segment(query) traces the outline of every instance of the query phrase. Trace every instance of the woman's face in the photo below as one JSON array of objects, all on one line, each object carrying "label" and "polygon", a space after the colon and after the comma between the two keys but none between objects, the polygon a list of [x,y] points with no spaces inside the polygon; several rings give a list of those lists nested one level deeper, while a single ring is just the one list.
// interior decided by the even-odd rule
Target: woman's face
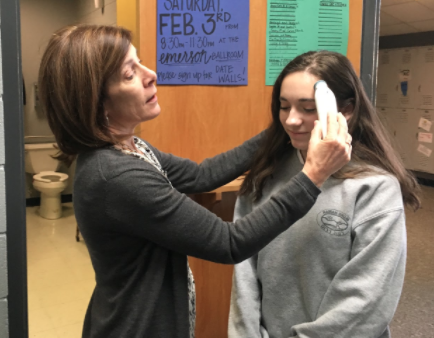
[{"label": "woman's face", "polygon": [[303,71],[288,74],[283,80],[280,93],[280,109],[279,118],[282,125],[291,140],[291,144],[297,149],[303,152],[307,151],[312,129],[314,128],[314,121],[318,119],[314,95],[314,84],[321,79],[311,74]]},{"label": "woman's face", "polygon": [[140,123],[157,117],[160,113],[160,108],[156,94],[157,90],[155,86],[156,78],[155,72],[147,68],[141,64],[133,45],[131,45],[119,71],[111,76],[108,81],[106,89],[106,93],[107,97],[104,102],[104,107],[105,113],[109,120],[109,127],[115,130],[127,133],[131,132]]}]

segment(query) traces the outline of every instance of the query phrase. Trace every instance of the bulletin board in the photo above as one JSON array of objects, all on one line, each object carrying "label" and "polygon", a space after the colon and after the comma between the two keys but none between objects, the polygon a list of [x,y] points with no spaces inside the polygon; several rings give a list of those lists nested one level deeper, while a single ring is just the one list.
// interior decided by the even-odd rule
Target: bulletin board
[{"label": "bulletin board", "polygon": [[[157,86],[159,103],[161,107],[161,115],[154,120],[143,123],[140,127],[140,135],[149,142],[160,150],[191,159],[197,162],[232,148],[258,133],[268,126],[270,122],[270,110],[272,86],[265,86],[266,22],[267,0],[250,0],[248,86]],[[157,22],[157,1],[141,1],[139,11],[139,23],[140,57],[145,65],[151,69],[156,70]],[[347,55],[358,73],[360,69],[363,2],[359,0],[350,0],[350,23]]]}]

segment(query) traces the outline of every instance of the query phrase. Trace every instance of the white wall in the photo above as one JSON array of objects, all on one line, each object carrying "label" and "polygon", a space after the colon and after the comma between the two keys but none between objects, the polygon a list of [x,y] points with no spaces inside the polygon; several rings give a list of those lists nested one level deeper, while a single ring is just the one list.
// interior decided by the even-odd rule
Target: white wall
[{"label": "white wall", "polygon": [[26,89],[27,104],[24,107],[25,136],[29,136],[52,135],[46,120],[34,107],[33,84],[37,82],[39,67],[42,55],[49,40],[54,31],[66,25],[75,23],[77,20],[77,13],[76,6],[73,0],[20,0],[21,14],[21,31],[22,53],[22,67]]},{"label": "white wall", "polygon": [[[38,108],[34,106],[35,101],[33,85],[37,82],[40,62],[46,46],[53,32],[62,27],[67,25],[81,23],[103,24],[112,25],[116,24],[116,0],[106,0],[103,14],[101,8],[94,9],[94,0],[20,0],[21,12],[21,32],[22,54],[22,64],[27,100],[24,110],[25,143],[53,142],[55,138],[35,138],[35,136],[43,136],[52,135],[46,119]],[[32,187],[32,174],[26,174],[26,198],[38,197],[39,193]],[[63,194],[71,194],[75,164],[70,169],[63,166],[58,171],[66,173],[70,176],[69,183]]]},{"label": "white wall", "polygon": [[[76,5],[73,0],[20,0],[21,18],[22,67],[26,92],[26,104],[24,107],[24,121],[25,143],[34,143],[54,141],[54,137],[45,139],[29,138],[29,137],[53,135],[46,119],[38,108],[37,110],[34,105],[35,101],[33,86],[38,80],[39,67],[42,55],[53,32],[62,27],[70,24],[74,24],[77,20],[77,14]],[[39,192],[34,189],[32,183],[32,174],[26,174],[26,198],[39,196]],[[63,168],[62,172],[69,172]]]},{"label": "white wall", "polygon": [[103,25],[116,25],[116,0],[104,0],[104,10],[101,8],[95,9],[94,4],[94,0],[78,0],[78,19],[80,23],[94,24]]}]

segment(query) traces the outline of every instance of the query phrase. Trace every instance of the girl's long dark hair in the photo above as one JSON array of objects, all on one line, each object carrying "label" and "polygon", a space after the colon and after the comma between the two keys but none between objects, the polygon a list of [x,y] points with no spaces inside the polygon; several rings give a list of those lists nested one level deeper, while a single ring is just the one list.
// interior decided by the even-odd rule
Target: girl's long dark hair
[{"label": "girl's long dark hair", "polygon": [[262,197],[262,190],[266,181],[274,172],[283,153],[292,148],[289,137],[283,128],[279,120],[280,104],[280,93],[282,82],[287,75],[296,72],[307,72],[325,81],[336,96],[339,110],[350,104],[354,105],[353,113],[348,126],[353,139],[352,160],[349,164],[332,176],[340,179],[359,177],[377,172],[374,167],[379,168],[395,176],[400,184],[404,203],[410,206],[415,210],[420,207],[420,200],[418,196],[419,186],[413,175],[405,169],[403,163],[392,146],[388,135],[367,96],[364,91],[362,83],[356,74],[349,60],[341,54],[328,51],[306,52],[292,60],[282,71],[274,84],[271,104],[272,120],[260,149],[256,153],[250,170],[243,183],[240,191],[241,195],[252,194],[255,201]]}]

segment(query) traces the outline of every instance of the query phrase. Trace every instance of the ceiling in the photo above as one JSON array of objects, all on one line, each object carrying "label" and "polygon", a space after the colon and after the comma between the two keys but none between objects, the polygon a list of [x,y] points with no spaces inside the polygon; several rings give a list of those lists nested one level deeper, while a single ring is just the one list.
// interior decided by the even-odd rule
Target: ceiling
[{"label": "ceiling", "polygon": [[381,0],[380,31],[380,36],[393,35],[430,31],[434,31],[434,0]]}]

